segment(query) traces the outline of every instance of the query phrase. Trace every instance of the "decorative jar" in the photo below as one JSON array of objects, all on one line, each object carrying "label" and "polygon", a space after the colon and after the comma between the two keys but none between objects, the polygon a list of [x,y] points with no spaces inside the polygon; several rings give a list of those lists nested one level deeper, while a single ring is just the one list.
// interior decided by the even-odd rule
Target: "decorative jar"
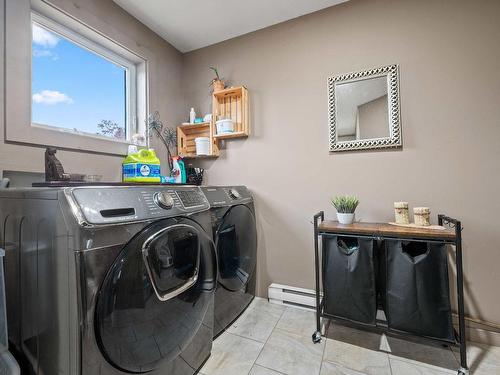
[{"label": "decorative jar", "polygon": [[395,218],[395,223],[400,224],[409,224],[409,213],[408,202],[394,202]]},{"label": "decorative jar", "polygon": [[416,225],[421,226],[430,226],[430,208],[428,207],[415,207],[414,210],[414,220]]}]

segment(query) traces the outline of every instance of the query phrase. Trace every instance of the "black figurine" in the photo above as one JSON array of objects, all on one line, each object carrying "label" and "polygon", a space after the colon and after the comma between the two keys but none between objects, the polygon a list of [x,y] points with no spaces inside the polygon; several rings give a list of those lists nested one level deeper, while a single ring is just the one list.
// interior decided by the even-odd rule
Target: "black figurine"
[{"label": "black figurine", "polygon": [[70,174],[65,173],[62,165],[55,155],[57,151],[55,148],[47,148],[45,152],[45,182],[56,181],[66,181],[70,180]]}]

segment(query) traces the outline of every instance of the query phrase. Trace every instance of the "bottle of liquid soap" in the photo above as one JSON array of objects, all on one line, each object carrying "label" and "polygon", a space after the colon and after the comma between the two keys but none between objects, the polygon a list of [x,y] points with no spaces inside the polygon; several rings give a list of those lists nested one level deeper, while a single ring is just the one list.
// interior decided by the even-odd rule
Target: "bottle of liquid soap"
[{"label": "bottle of liquid soap", "polygon": [[194,124],[195,122],[196,117],[196,113],[194,109],[195,108],[191,108],[190,113],[190,124]]},{"label": "bottle of liquid soap", "polygon": [[184,163],[180,156],[174,156],[173,158],[172,156],[173,167],[171,173],[172,178],[173,176],[174,182],[175,183],[186,183],[187,178],[186,177],[186,171]]}]

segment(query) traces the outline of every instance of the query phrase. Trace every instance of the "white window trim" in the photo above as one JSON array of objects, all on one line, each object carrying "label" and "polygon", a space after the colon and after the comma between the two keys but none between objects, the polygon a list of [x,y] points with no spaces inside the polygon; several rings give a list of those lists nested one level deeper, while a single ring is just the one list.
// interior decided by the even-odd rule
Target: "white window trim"
[{"label": "white window trim", "polygon": [[[6,3],[6,67],[6,114],[5,142],[11,143],[29,144],[42,147],[51,146],[58,148],[116,155],[126,155],[131,136],[135,133],[146,134],[145,123],[149,109],[148,86],[148,61],[143,57],[58,8],[42,0],[24,0]],[[87,49],[130,70],[126,77],[135,76],[134,82],[128,82],[127,115],[127,140],[119,140],[108,137],[80,132],[69,129],[40,125],[31,123],[32,89],[31,71],[32,67],[32,20]]]}]

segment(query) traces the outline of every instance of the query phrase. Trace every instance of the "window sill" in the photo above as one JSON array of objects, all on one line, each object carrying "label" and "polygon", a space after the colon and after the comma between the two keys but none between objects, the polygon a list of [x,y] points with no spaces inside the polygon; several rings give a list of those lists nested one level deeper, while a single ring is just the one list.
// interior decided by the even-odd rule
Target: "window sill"
[{"label": "window sill", "polygon": [[[34,128],[38,128],[54,132],[54,136],[62,133],[80,137],[84,137],[89,139],[106,141],[124,145],[128,148],[128,145],[132,143],[132,141],[124,139],[119,139],[96,134],[89,133],[83,132],[77,130],[62,128],[48,125],[33,123],[30,125]],[[144,146],[142,143],[138,146]]]}]

